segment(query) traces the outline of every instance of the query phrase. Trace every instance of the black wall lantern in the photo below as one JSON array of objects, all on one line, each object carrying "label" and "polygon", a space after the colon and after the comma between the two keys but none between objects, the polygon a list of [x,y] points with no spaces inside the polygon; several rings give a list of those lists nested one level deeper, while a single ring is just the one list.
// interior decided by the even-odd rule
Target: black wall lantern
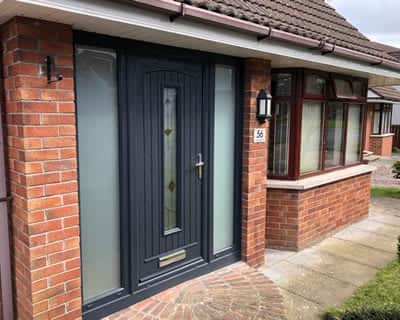
[{"label": "black wall lantern", "polygon": [[271,103],[272,97],[270,93],[266,90],[265,89],[261,89],[257,97],[257,120],[261,123],[265,123],[266,120],[271,118],[272,117],[271,110]]},{"label": "black wall lantern", "polygon": [[[47,75],[47,79],[49,84],[53,82],[57,82],[63,80],[63,75],[61,74],[55,74],[56,68],[54,58],[55,57],[49,56],[46,57]],[[54,77],[53,79],[53,75],[54,73]]]}]

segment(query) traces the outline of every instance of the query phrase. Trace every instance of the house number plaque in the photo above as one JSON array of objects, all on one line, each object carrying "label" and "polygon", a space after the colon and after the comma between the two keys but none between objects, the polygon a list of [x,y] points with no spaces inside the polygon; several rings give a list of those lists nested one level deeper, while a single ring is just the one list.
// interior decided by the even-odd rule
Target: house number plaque
[{"label": "house number plaque", "polygon": [[255,128],[254,131],[253,140],[254,138],[254,143],[265,143],[266,141],[266,129],[264,128]]}]

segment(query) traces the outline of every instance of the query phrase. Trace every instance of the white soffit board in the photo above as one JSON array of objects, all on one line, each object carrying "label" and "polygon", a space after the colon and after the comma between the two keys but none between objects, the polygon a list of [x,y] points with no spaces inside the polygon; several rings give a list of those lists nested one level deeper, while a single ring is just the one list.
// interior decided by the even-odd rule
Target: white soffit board
[{"label": "white soffit board", "polygon": [[382,98],[381,96],[377,94],[373,91],[369,89],[368,92],[368,98],[374,98],[372,99]]},{"label": "white soffit board", "polygon": [[258,42],[255,35],[181,18],[171,23],[167,14],[155,12],[139,8],[132,5],[105,0],[4,0],[0,5],[0,24],[14,16],[19,15],[70,24],[77,30],[82,30],[126,38],[134,39],[180,47],[212,52],[240,57],[256,57],[272,60],[272,67],[303,67],[347,74],[368,78],[371,86],[400,84],[400,72],[330,55],[322,56],[319,52],[287,43],[268,40]]},{"label": "white soffit board", "polygon": [[392,104],[395,102],[391,100],[379,99],[374,99],[368,98],[367,102],[370,103],[377,103]]}]

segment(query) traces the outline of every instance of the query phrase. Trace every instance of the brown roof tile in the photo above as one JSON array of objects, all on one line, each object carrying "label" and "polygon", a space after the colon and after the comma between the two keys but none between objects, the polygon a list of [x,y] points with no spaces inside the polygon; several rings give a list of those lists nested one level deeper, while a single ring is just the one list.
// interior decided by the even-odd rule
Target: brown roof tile
[{"label": "brown roof tile", "polygon": [[389,86],[385,87],[377,87],[369,88],[373,91],[378,95],[382,97],[382,99],[389,100],[393,101],[400,102],[400,91],[397,89],[393,87]]},{"label": "brown roof tile", "polygon": [[313,39],[322,40],[349,49],[393,61],[398,60],[376,46],[353,26],[333,8],[323,0],[174,0],[218,13],[258,24],[267,26],[298,35]]},{"label": "brown roof tile", "polygon": [[400,61],[400,48],[399,48],[376,42],[371,42],[376,48],[383,51]]}]

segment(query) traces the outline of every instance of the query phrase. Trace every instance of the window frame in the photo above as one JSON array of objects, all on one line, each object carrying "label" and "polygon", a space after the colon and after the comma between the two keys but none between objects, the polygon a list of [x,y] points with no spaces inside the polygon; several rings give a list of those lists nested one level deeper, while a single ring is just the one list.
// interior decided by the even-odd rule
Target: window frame
[{"label": "window frame", "polygon": [[[297,105],[296,93],[298,80],[297,82],[298,74],[294,72],[293,73],[293,69],[279,69],[280,71],[276,73],[288,73],[292,75],[291,87],[291,96],[279,96],[273,97],[272,104],[272,110],[274,114],[275,103],[280,102],[288,102],[290,111],[289,132],[289,144],[288,167],[288,175],[282,175],[272,174],[268,173],[268,177],[272,178],[281,179],[287,179],[287,177],[293,175],[293,166],[290,164],[295,161],[294,157],[295,155],[292,151],[291,141],[295,136],[296,133],[294,129],[296,124],[297,112],[293,112],[297,109],[296,103]],[[269,121],[270,125],[269,147],[268,154],[268,163],[267,168],[269,173],[269,163],[273,160],[269,157],[273,155],[273,148],[274,136],[270,133],[274,132],[274,122],[272,119]],[[271,73],[271,78],[272,80],[273,73]]]},{"label": "window frame", "polygon": [[[374,135],[379,135],[390,134],[391,132],[391,127],[393,112],[393,106],[392,104],[384,103],[379,103],[381,104],[376,104],[373,106],[372,127],[371,134]],[[379,112],[379,126],[378,124],[379,129],[378,132],[373,131],[375,130],[374,125],[375,114]],[[389,117],[385,120],[385,115]]]},{"label": "window frame", "polygon": [[[367,96],[368,80],[361,78],[325,72],[318,70],[295,68],[285,68],[283,69],[273,69],[271,74],[282,73],[291,73],[293,79],[292,83],[293,89],[291,97],[273,97],[273,102],[284,100],[292,102],[291,113],[289,145],[289,153],[288,157],[289,161],[288,175],[284,176],[275,175],[268,171],[268,178],[272,179],[291,180],[297,180],[330,172],[358,165],[362,163],[362,149],[365,141],[365,122],[367,110]],[[321,130],[320,167],[320,169],[312,172],[301,174],[301,150],[302,120],[303,104],[308,101],[322,103]],[[345,126],[344,131],[342,156],[340,166],[328,167],[325,166],[327,140],[326,127],[328,111],[328,105],[333,102],[342,103],[344,107],[344,120]],[[361,113],[362,117],[361,126],[360,157],[358,162],[347,164],[346,158],[348,131],[349,105],[356,104],[361,105]],[[353,81],[360,81],[363,86],[363,96],[337,96],[335,83],[334,79],[342,79],[349,80],[353,91]],[[326,81],[325,91],[323,96],[310,94],[306,92],[306,77],[310,75],[316,75],[325,79]],[[272,143],[274,134],[274,129],[272,125],[270,131],[270,143]],[[273,148],[270,146],[269,153],[270,153],[268,161],[271,161]]]}]

